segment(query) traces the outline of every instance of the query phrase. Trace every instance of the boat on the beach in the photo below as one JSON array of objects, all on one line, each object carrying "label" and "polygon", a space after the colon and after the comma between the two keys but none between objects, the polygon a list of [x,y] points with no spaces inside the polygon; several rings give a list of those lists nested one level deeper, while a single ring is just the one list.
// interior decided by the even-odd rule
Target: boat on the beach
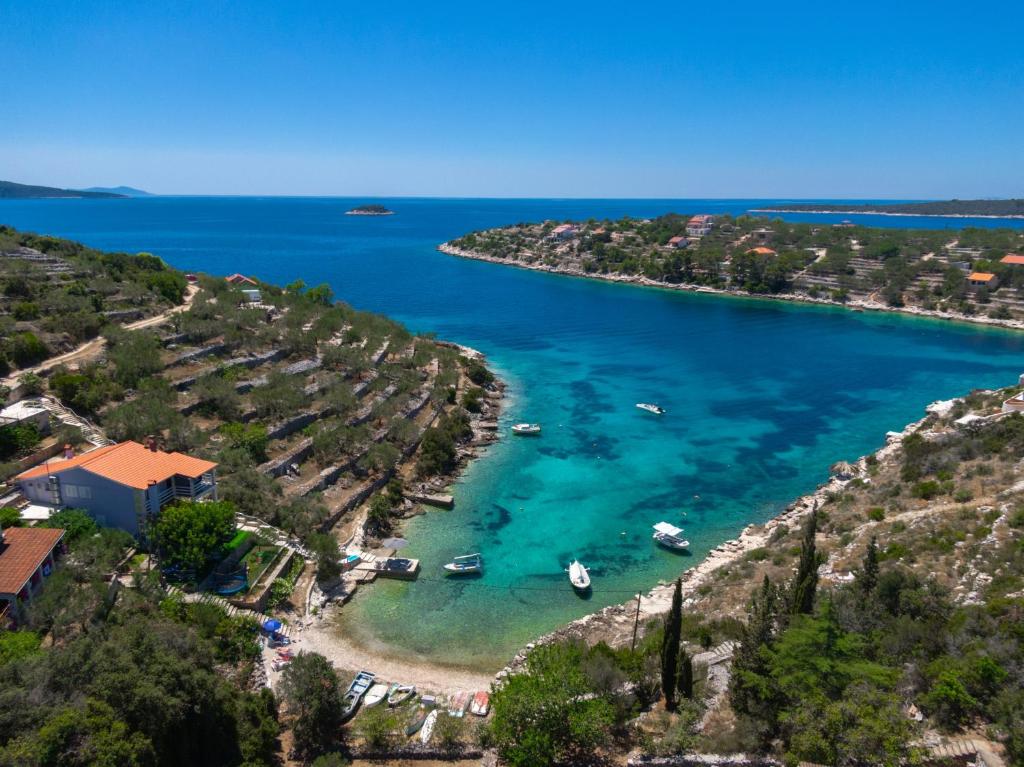
[{"label": "boat on the beach", "polygon": [[390,689],[388,684],[384,683],[376,683],[370,687],[365,696],[363,703],[364,707],[372,707],[378,704],[386,698]]},{"label": "boat on the beach", "polygon": [[690,544],[683,536],[685,531],[681,528],[673,525],[667,522],[662,521],[653,526],[654,531],[652,538],[659,543],[668,548],[679,550],[688,549]]},{"label": "boat on the beach", "polygon": [[390,707],[396,707],[415,696],[416,688],[414,685],[407,685],[393,684],[387,696],[387,705]]},{"label": "boat on the beach", "polygon": [[585,590],[589,588],[591,583],[589,574],[586,567],[576,559],[569,566],[567,571],[569,574],[569,579],[573,587],[578,590]]},{"label": "boat on the beach", "polygon": [[463,717],[466,710],[471,701],[471,693],[464,691],[458,691],[449,701],[447,712],[452,716],[459,718]]},{"label": "boat on the beach", "polygon": [[412,736],[421,729],[430,712],[430,709],[422,705],[414,711],[405,729],[406,736]]},{"label": "boat on the beach", "polygon": [[512,432],[517,435],[536,435],[541,433],[541,425],[532,423],[520,423],[512,426]]},{"label": "boat on the beach", "polygon": [[636,407],[642,410],[655,414],[660,415],[664,414],[667,411],[659,405],[648,403],[637,403]]},{"label": "boat on the beach", "polygon": [[478,553],[468,555],[458,556],[451,561],[443,566],[446,571],[451,574],[463,574],[478,573],[482,571],[482,556]]},{"label": "boat on the beach", "polygon": [[479,691],[475,693],[469,710],[472,714],[483,717],[487,715],[489,711],[489,694],[485,691]]},{"label": "boat on the beach", "polygon": [[375,677],[373,673],[365,671],[360,671],[353,680],[344,696],[343,700],[342,721],[345,721],[353,716],[363,696],[373,684]]},{"label": "boat on the beach", "polygon": [[435,709],[428,714],[424,722],[420,731],[420,740],[424,745],[428,743],[432,735],[439,713],[439,711]]}]

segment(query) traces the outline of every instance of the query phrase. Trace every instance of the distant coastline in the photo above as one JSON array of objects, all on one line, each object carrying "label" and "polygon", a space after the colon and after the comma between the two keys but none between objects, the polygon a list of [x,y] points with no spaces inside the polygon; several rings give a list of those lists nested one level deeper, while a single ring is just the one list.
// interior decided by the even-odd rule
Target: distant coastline
[{"label": "distant coastline", "polygon": [[1024,219],[1024,199],[986,199],[964,200],[954,199],[941,201],[881,203],[877,202],[867,203],[839,202],[825,203],[803,203],[791,202],[771,207],[754,209],[752,212],[857,214],[962,218]]},{"label": "distant coastline", "polygon": [[785,213],[789,214],[798,213],[828,214],[841,215],[874,215],[898,217],[958,218],[972,218],[1018,220],[1024,219],[1024,214],[1007,214],[1003,215],[991,214],[897,212],[875,209],[829,209],[787,208],[754,208],[749,212],[756,213]]}]

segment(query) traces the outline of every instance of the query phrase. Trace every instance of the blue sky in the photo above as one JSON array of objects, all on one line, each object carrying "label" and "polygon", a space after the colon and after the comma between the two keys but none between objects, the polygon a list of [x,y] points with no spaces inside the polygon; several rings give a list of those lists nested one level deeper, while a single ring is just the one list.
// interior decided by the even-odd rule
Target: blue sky
[{"label": "blue sky", "polygon": [[0,179],[65,186],[130,184],[162,193],[609,197],[868,197],[915,198],[1024,196],[1024,3],[1014,1],[971,6],[952,2],[734,3],[571,3],[199,2],[149,3],[88,0],[0,0]]}]

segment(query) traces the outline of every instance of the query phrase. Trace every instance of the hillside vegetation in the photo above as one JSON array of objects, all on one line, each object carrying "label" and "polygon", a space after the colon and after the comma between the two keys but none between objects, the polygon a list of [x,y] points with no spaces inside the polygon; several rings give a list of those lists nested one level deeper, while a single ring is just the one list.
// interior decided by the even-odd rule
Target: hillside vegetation
[{"label": "hillside vegetation", "polygon": [[33,185],[28,185],[7,181],[0,181],[0,199],[29,199],[52,198],[76,198],[113,199],[125,197],[125,195],[106,191],[91,191],[66,189]]}]

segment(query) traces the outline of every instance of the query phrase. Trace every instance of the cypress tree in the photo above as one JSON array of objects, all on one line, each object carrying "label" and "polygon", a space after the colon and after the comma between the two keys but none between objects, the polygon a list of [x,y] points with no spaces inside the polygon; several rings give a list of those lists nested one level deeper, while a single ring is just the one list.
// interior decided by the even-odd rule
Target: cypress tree
[{"label": "cypress tree", "polygon": [[763,682],[769,673],[762,648],[770,647],[775,637],[781,617],[779,610],[779,589],[773,585],[766,574],[759,591],[753,594],[748,614],[748,619],[742,634],[740,644],[734,655],[733,670],[730,681],[730,695],[733,707],[737,712],[753,714],[759,707]]},{"label": "cypress tree", "polygon": [[694,677],[693,663],[691,658],[685,649],[681,648],[679,653],[678,670],[678,681],[677,688],[681,697],[688,699],[693,699]]},{"label": "cypress tree", "polygon": [[874,591],[878,581],[879,566],[877,540],[876,536],[872,536],[867,549],[861,571],[858,578],[858,584],[862,592],[865,596],[869,595]]},{"label": "cypress tree", "polygon": [[661,686],[665,699],[666,710],[673,711],[676,707],[676,692],[681,629],[681,579],[677,579],[673,594],[670,612],[666,617],[661,652]]},{"label": "cypress tree", "polygon": [[818,571],[821,561],[816,549],[815,537],[817,530],[817,506],[815,505],[805,525],[798,570],[792,585],[790,607],[792,614],[812,614],[818,580]]}]

